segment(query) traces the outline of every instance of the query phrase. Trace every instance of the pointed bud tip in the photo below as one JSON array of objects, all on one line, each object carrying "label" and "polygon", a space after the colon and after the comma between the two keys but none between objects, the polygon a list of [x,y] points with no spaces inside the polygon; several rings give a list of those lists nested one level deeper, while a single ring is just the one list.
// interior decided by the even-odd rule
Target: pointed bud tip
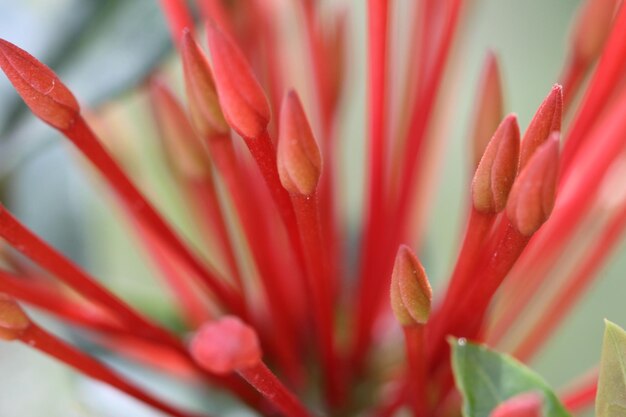
[{"label": "pointed bud tip", "polygon": [[476,109],[472,138],[473,152],[473,166],[477,167],[492,135],[503,117],[503,97],[502,86],[499,67],[497,57],[493,51],[488,51],[482,70],[477,94]]},{"label": "pointed bud tip", "polygon": [[550,92],[539,107],[532,119],[523,137],[520,152],[520,170],[526,165],[534,153],[548,138],[553,131],[561,131],[561,127],[563,106],[563,90],[561,84],[554,84]]},{"label": "pointed bud tip", "polygon": [[9,341],[12,340],[19,339],[20,337],[31,324],[31,322],[29,318],[23,310],[13,298],[3,293],[0,293],[0,339]]},{"label": "pointed bud tip", "polygon": [[207,32],[209,47],[213,60],[213,67],[219,99],[225,118],[233,129],[242,136],[252,138],[260,136],[265,130],[270,120],[270,109],[268,101],[248,62],[236,44],[213,23],[208,23]]},{"label": "pointed bud tip", "polygon": [[522,235],[531,236],[547,220],[551,213],[554,205],[556,192],[559,158],[559,132],[553,132],[548,139],[534,154],[525,168],[521,171],[512,188],[507,206],[507,214],[510,221]]},{"label": "pointed bud tip", "polygon": [[234,316],[226,316],[217,320],[204,324],[193,337],[190,347],[191,355],[198,364],[208,371],[218,375],[223,375],[258,364],[261,360],[262,354],[258,337],[255,330]]},{"label": "pointed bud tip", "polygon": [[45,122],[58,129],[64,130],[70,127],[79,115],[79,106],[74,96],[59,79],[52,70],[22,49],[4,39],[0,39],[0,66],[18,93],[34,114]]},{"label": "pointed bud tip", "polygon": [[225,119],[221,108],[209,63],[206,56],[194,39],[190,31],[184,31],[181,45],[185,86],[192,121],[199,134],[207,138],[217,135],[225,135],[229,133],[230,129]]},{"label": "pointed bud tip", "polygon": [[506,400],[493,409],[489,416],[490,417],[542,417],[543,399],[542,395],[538,392],[531,391],[516,395]]},{"label": "pointed bud tip", "polygon": [[291,193],[307,196],[315,192],[321,174],[322,160],[318,147],[298,96],[294,91],[290,90],[283,99],[280,117],[280,129],[277,153],[277,161],[280,180],[285,189]]},{"label": "pointed bud tip", "polygon": [[398,250],[396,257],[391,279],[390,297],[392,309],[399,323],[403,326],[409,326],[419,324],[425,324],[428,320],[430,314],[432,298],[432,290],[425,272],[421,264],[410,248],[405,245],[401,245]]},{"label": "pointed bud tip", "polygon": [[504,118],[494,133],[482,157],[475,174],[472,185],[472,195],[474,208],[478,211],[486,213],[498,213],[505,208],[510,191],[516,176],[519,158],[520,133],[516,115],[511,114]]}]

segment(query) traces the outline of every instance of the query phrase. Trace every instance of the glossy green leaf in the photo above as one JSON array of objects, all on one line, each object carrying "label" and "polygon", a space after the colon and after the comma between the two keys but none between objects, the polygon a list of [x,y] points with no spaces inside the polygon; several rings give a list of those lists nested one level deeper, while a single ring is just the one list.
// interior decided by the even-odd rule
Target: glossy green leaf
[{"label": "glossy green leaf", "polygon": [[463,397],[463,417],[488,417],[496,406],[515,395],[530,391],[540,392],[544,398],[543,413],[544,417],[566,417],[570,416],[546,382],[539,375],[508,355],[501,354],[488,349],[484,346],[470,343],[462,339],[453,339],[451,343],[452,347],[452,363],[456,384]]},{"label": "glossy green leaf", "polygon": [[598,390],[596,398],[596,417],[621,417],[626,416],[626,333],[622,328],[611,322],[605,319],[605,329],[600,367],[600,371],[598,383]]}]

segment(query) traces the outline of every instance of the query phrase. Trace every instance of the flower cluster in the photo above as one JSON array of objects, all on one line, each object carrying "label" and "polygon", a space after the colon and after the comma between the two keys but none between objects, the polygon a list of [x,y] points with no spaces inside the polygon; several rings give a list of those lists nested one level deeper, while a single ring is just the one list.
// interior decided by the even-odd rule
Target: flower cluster
[{"label": "flower cluster", "polygon": [[[33,114],[64,135],[96,169],[114,194],[128,224],[159,269],[187,326],[181,335],[152,320],[108,290],[99,281],[29,230],[5,208],[0,206],[0,237],[39,268],[6,250],[0,276],[0,338],[20,341],[173,417],[197,415],[171,405],[41,327],[20,306],[21,301],[49,312],[69,324],[89,330],[97,341],[114,353],[170,373],[172,378],[192,377],[200,384],[225,389],[251,409],[268,416],[358,415],[390,416],[406,406],[415,417],[459,415],[463,385],[453,380],[462,370],[450,357],[450,336],[498,347],[529,306],[543,311],[525,334],[517,334],[510,353],[522,362],[530,360],[558,326],[602,266],[626,226],[626,199],[620,194],[608,201],[604,190],[624,187],[619,177],[626,147],[626,6],[615,0],[585,0],[577,17],[561,79],[550,90],[522,134],[515,114],[504,115],[498,59],[491,53],[485,61],[473,118],[470,198],[465,213],[467,224],[446,290],[433,296],[426,272],[411,247],[413,214],[425,195],[419,184],[431,177],[428,161],[436,107],[452,44],[466,6],[462,0],[416,1],[408,64],[401,103],[391,103],[390,75],[399,63],[389,59],[391,1],[367,1],[367,192],[357,265],[350,269],[343,242],[347,232],[338,210],[336,126],[342,92],[347,45],[344,15],[322,16],[317,0],[294,1],[303,23],[302,38],[313,93],[306,103],[287,83],[288,66],[279,59],[272,14],[278,10],[261,1],[197,1],[198,9],[207,29],[208,55],[197,42],[201,34],[183,0],[161,1],[182,65],[185,90],[184,105],[170,88],[167,79],[156,69],[147,87],[152,114],[168,159],[168,166],[209,246],[215,248],[218,266],[198,254],[146,198],[90,126],[73,94],[49,68],[10,42],[0,39],[0,66]],[[541,415],[544,398],[533,391],[516,395],[486,413],[499,417]],[[549,281],[561,255],[573,242],[588,245],[575,267],[556,283]],[[596,379],[560,398],[572,413],[592,403]],[[546,283],[557,286],[542,303],[530,304]],[[582,240],[573,238],[582,225],[594,221],[594,233]],[[405,356],[380,357],[402,340]],[[379,332],[381,322],[398,332]],[[235,244],[236,234],[243,236],[244,249]],[[391,108],[403,109],[392,118]]]}]

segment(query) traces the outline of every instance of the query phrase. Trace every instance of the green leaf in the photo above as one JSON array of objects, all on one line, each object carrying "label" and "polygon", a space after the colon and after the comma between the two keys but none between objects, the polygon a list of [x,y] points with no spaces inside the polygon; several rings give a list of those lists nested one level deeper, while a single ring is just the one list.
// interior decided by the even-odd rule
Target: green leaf
[{"label": "green leaf", "polygon": [[622,328],[611,322],[605,319],[605,329],[601,359],[597,393],[596,398],[596,413],[597,417],[621,417],[626,416],[626,333]]},{"label": "green leaf", "polygon": [[452,364],[457,387],[463,396],[463,417],[488,417],[493,409],[501,403],[512,397],[525,392],[534,391],[541,393],[544,399],[543,412],[544,417],[566,417],[570,416],[546,382],[539,375],[508,355],[501,354],[490,350],[484,346],[470,343],[462,339],[452,339]]}]

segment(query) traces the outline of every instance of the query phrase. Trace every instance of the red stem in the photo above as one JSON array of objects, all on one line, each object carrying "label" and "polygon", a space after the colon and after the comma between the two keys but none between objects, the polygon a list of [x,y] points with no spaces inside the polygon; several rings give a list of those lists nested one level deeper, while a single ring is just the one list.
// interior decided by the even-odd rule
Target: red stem
[{"label": "red stem", "polygon": [[245,369],[238,370],[238,373],[251,385],[256,389],[274,406],[286,417],[312,417],[308,410],[299,401],[280,381],[267,367],[263,362]]},{"label": "red stem", "polygon": [[62,341],[56,337],[37,326],[33,323],[21,337],[21,341],[28,345],[49,355],[74,368],[88,376],[112,386],[129,395],[151,406],[175,417],[198,417],[199,415],[177,409],[157,399],[131,383],[98,361]]},{"label": "red stem", "polygon": [[572,275],[565,280],[563,285],[548,302],[545,312],[533,327],[531,331],[518,347],[513,351],[513,355],[525,362],[531,359],[534,355],[543,345],[583,293],[583,292],[596,276],[597,272],[604,264],[622,235],[626,226],[626,205],[624,205],[619,213],[608,222],[594,244],[590,245],[590,250],[581,264]]},{"label": "red stem", "polygon": [[426,375],[426,371],[424,349],[424,328],[421,324],[414,326],[403,326],[405,341],[405,345],[408,362],[407,383],[406,381],[407,388],[410,393],[408,397],[412,408],[414,417],[425,417],[428,413]]},{"label": "red stem", "polygon": [[256,265],[258,269],[272,319],[279,336],[274,338],[274,346],[281,351],[277,356],[289,377],[295,382],[301,381],[303,373],[302,362],[297,356],[298,351],[297,344],[298,328],[294,313],[295,309],[289,302],[293,299],[299,299],[289,293],[279,279],[285,272],[275,258],[275,253],[271,251],[271,245],[266,244],[269,235],[273,233],[264,223],[256,221],[259,217],[257,207],[259,201],[252,201],[248,186],[236,157],[230,136],[208,138],[207,143],[216,166],[224,181],[232,199],[252,253]]},{"label": "red stem", "polygon": [[562,154],[561,165],[561,172],[567,172],[571,167],[575,157],[583,143],[589,140],[588,133],[596,122],[600,113],[605,107],[604,105],[613,92],[618,80],[622,77],[626,63],[626,6],[622,4],[616,14],[612,30],[606,42],[600,61],[587,89],[585,96],[576,116],[570,127]]},{"label": "red stem", "polygon": [[0,208],[0,235],[16,249],[48,271],[86,298],[102,307],[120,319],[128,329],[170,346],[178,350],[185,350],[180,341],[165,329],[159,327],[144,317],[101,285],[93,278],[26,228],[5,209]]},{"label": "red stem", "polygon": [[243,293],[243,282],[228,229],[223,215],[212,178],[207,177],[199,179],[189,179],[185,181],[190,201],[195,208],[201,221],[210,224],[210,228],[217,237],[217,241],[221,252],[225,259],[228,270],[235,284],[240,292]]},{"label": "red stem", "polygon": [[315,193],[310,196],[302,196],[292,195],[292,200],[298,223],[307,268],[308,286],[310,293],[314,319],[316,326],[318,343],[320,343],[320,353],[327,382],[326,386],[329,404],[334,405],[340,405],[345,394],[345,383],[341,375],[341,371],[338,367],[337,354],[335,350],[334,329],[334,311],[332,299],[332,290],[328,272],[328,261],[324,249],[320,224],[317,197]]},{"label": "red stem", "polygon": [[241,295],[219,278],[215,273],[205,266],[195,254],[190,250],[176,233],[158,213],[130,180],[118,164],[104,148],[82,118],[79,118],[74,125],[63,132],[97,168],[110,185],[124,202],[137,221],[161,239],[164,245],[184,263],[206,287],[214,293],[218,300],[234,313],[245,319],[247,315],[246,305]]}]

